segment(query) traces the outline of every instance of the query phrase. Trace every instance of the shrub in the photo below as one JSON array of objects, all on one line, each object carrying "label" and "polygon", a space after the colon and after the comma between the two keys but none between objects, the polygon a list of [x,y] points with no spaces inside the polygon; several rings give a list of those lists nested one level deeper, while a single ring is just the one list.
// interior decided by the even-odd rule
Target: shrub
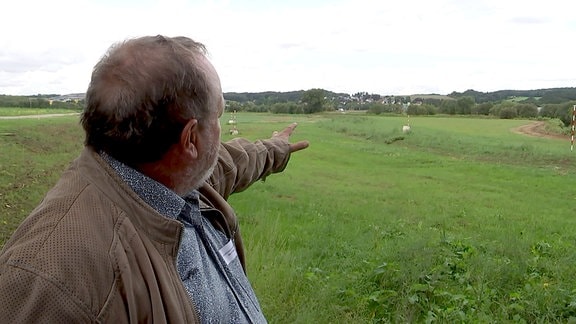
[{"label": "shrub", "polygon": [[518,115],[516,108],[511,106],[508,106],[501,108],[499,112],[499,117],[502,119],[512,119],[517,117]]}]

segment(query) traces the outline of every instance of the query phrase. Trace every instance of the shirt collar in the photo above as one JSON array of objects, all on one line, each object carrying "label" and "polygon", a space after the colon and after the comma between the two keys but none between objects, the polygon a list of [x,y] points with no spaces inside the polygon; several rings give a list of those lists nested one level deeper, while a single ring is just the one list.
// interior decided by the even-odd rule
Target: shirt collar
[{"label": "shirt collar", "polygon": [[[134,169],[110,156],[104,152],[99,153],[102,157],[131,188],[137,195],[160,214],[170,218],[175,219],[180,215],[186,203],[184,199],[162,184]],[[195,190],[185,196],[187,201],[198,203],[198,192]]]}]

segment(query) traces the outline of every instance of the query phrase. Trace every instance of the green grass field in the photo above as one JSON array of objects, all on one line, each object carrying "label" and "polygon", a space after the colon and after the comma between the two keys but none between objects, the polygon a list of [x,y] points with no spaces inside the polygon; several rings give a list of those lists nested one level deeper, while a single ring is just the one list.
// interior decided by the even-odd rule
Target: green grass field
[{"label": "green grass field", "polygon": [[[248,273],[269,321],[275,323],[467,322],[576,322],[576,281],[574,277],[576,234],[576,152],[570,152],[570,140],[545,139],[516,134],[510,130],[531,121],[434,117],[411,118],[412,133],[404,135],[400,130],[406,118],[339,114],[295,116],[255,114],[237,114],[240,135],[252,139],[265,137],[294,121],[299,123],[293,140],[309,139],[310,149],[294,154],[285,172],[271,176],[229,199],[240,218],[248,255]],[[13,135],[0,137],[0,245],[4,242],[22,219],[35,207],[69,162],[81,149],[83,136],[76,117],[28,120],[0,120],[0,133]],[[230,116],[223,116],[223,140],[229,139],[227,121]]]},{"label": "green grass field", "polygon": [[0,107],[0,117],[5,116],[29,116],[51,114],[65,114],[78,113],[78,110],[70,109],[41,108],[16,108]]}]

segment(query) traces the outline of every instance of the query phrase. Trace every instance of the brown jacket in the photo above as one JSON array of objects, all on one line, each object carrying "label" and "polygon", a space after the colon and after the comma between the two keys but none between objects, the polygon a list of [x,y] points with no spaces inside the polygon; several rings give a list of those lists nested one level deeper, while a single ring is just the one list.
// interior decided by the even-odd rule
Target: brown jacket
[{"label": "brown jacket", "polygon": [[[162,216],[145,203],[128,187],[99,155],[89,148],[85,148],[35,210],[23,222],[5,245],[0,256],[0,323],[30,323],[35,322],[70,323],[198,323],[198,316],[176,270],[176,259],[182,228],[180,223]],[[226,201],[230,194],[243,190],[259,179],[284,169],[289,159],[289,144],[279,139],[253,142],[234,140],[221,146],[218,165],[209,181],[200,191],[203,206],[220,210],[210,221],[229,236],[235,236],[238,253],[244,266],[244,254],[235,214]]]}]

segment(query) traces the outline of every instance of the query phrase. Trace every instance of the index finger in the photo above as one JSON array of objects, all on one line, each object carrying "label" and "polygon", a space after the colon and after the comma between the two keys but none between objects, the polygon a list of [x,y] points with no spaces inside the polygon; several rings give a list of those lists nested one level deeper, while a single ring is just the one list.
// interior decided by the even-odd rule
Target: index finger
[{"label": "index finger", "polygon": [[295,122],[288,126],[277,135],[281,135],[279,136],[285,135],[290,136],[293,132],[295,128],[296,128],[298,124]]}]

